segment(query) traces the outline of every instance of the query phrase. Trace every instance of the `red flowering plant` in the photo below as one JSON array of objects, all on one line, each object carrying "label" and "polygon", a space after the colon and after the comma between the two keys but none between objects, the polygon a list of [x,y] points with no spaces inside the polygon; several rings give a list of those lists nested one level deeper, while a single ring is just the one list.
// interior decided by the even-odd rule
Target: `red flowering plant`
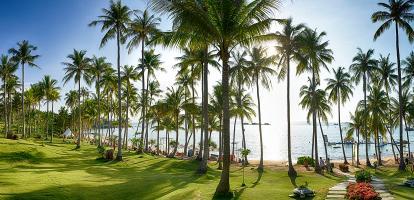
[{"label": "red flowering plant", "polygon": [[380,200],[381,198],[370,183],[362,182],[360,183],[350,183],[347,187],[347,194],[344,196],[348,199],[353,200]]}]

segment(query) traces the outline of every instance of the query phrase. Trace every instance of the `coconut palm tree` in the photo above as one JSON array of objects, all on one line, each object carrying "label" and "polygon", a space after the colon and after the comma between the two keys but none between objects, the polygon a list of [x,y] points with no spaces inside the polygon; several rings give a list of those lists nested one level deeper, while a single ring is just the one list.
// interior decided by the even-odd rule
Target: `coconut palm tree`
[{"label": "coconut palm tree", "polygon": [[[27,40],[24,40],[16,44],[19,47],[9,49],[9,53],[13,55],[12,59],[17,63],[20,63],[22,71],[21,77],[22,83],[21,88],[22,94],[24,94],[25,84],[25,78],[24,69],[26,64],[31,67],[38,67],[35,63],[35,59],[36,61],[39,56],[40,55],[32,55],[35,53],[33,52],[37,50],[37,47],[30,44]],[[24,101],[24,95],[21,95],[22,113],[23,132],[23,136],[24,138],[26,134],[25,121],[25,113],[24,108],[25,110]]]},{"label": "coconut palm tree", "polygon": [[99,141],[98,145],[102,147],[101,132],[101,81],[103,74],[109,69],[107,68],[111,68],[111,64],[107,62],[105,57],[99,57],[93,56],[91,63],[90,71],[89,71],[91,79],[90,81],[95,83],[96,94],[97,96],[97,100],[98,106],[97,104],[98,120],[98,131]]},{"label": "coconut palm tree", "polygon": [[137,72],[138,68],[137,67],[125,65],[125,66],[122,67],[121,72],[121,76],[122,80],[125,84],[126,90],[126,99],[126,119],[125,117],[126,123],[125,121],[126,125],[124,136],[126,138],[125,141],[128,141],[127,136],[128,138],[128,132],[129,116],[128,116],[130,104],[129,97],[131,96],[130,93],[132,91],[128,90],[131,88],[132,84],[131,82],[139,79],[139,73]]},{"label": "coconut palm tree", "polygon": [[54,117],[55,116],[54,113],[54,102],[56,102],[60,100],[60,95],[59,88],[55,88],[50,94],[49,98],[48,98],[51,103],[52,103],[51,107],[52,116],[51,133],[51,142],[53,142],[53,134],[54,130],[53,129],[55,120]]},{"label": "coconut palm tree", "polygon": [[153,49],[148,51],[144,51],[143,58],[140,59],[140,64],[139,68],[141,68],[141,72],[139,74],[141,79],[146,79],[145,78],[145,70],[147,70],[146,82],[145,80],[144,80],[145,84],[141,85],[145,88],[142,90],[147,92],[141,94],[142,97],[146,97],[142,100],[144,100],[142,111],[142,119],[144,122],[141,126],[146,128],[142,128],[142,131],[146,130],[145,131],[145,151],[149,150],[148,149],[148,131],[149,127],[148,124],[148,120],[146,116],[146,108],[151,106],[147,105],[149,100],[148,89],[150,81],[151,82],[150,78],[155,76],[155,72],[158,71],[164,71],[164,70],[161,66],[162,62],[160,60],[161,55],[159,54],[155,54],[155,52]]},{"label": "coconut palm tree", "polygon": [[[367,87],[369,87],[369,77],[373,77],[372,76],[374,72],[377,68],[377,62],[378,61],[373,58],[374,53],[374,49],[369,49],[365,54],[360,47],[359,49],[358,47],[358,51],[357,55],[353,58],[353,63],[350,67],[350,71],[353,75],[353,79],[357,86],[360,82],[362,78],[363,84],[364,100],[362,101],[364,104],[364,112],[367,112]],[[367,166],[371,166],[368,153],[368,144],[369,138],[367,137],[369,133],[363,133],[361,134],[365,136],[366,152],[366,164]],[[363,131],[367,131],[367,121],[365,121],[364,124]],[[365,116],[364,119],[368,119]]]},{"label": "coconut palm tree", "polygon": [[391,62],[390,60],[389,53],[386,57],[382,55],[380,55],[380,57],[378,61],[378,66],[377,70],[379,82],[379,86],[380,86],[385,89],[388,101],[388,114],[386,126],[387,129],[390,137],[393,154],[395,158],[395,162],[396,160],[394,146],[395,145],[393,137],[393,130],[394,130],[392,121],[394,120],[391,118],[392,113],[391,106],[390,107],[391,102],[389,92],[394,91],[395,86],[397,83],[398,76],[396,74],[395,63]]},{"label": "coconut palm tree", "polygon": [[77,104],[78,106],[78,92],[75,90],[71,90],[65,94],[65,104],[69,109],[70,107],[71,115],[71,119],[72,129],[74,132],[75,128],[75,124],[74,120],[75,108]]},{"label": "coconut palm tree", "polygon": [[222,65],[223,108],[223,169],[220,181],[216,189],[216,195],[228,194],[230,189],[229,177],[230,157],[230,138],[229,81],[229,63],[230,53],[233,48],[240,45],[248,45],[261,40],[262,34],[269,29],[273,21],[273,10],[279,8],[279,0],[257,0],[249,1],[245,0],[235,1],[231,0],[217,1],[184,1],[154,0],[152,3],[155,10],[161,13],[168,13],[171,17],[173,21],[173,34],[170,46],[180,43],[185,43],[196,46],[200,44],[201,46],[212,45],[217,48]]},{"label": "coconut palm tree", "polygon": [[[332,50],[328,48],[329,42],[323,40],[327,33],[323,32],[319,33],[314,30],[307,28],[300,33],[298,41],[300,48],[299,53],[295,55],[295,58],[298,62],[297,70],[297,74],[301,74],[305,72],[311,72],[311,80],[315,86],[310,88],[315,90],[319,82],[319,74],[322,68],[328,70],[327,63],[331,63],[334,59]],[[318,154],[317,129],[317,111],[313,110],[312,118],[313,130],[313,137],[312,142],[313,144],[314,154],[312,152],[312,156],[315,155],[315,158],[318,158]],[[315,162],[315,171],[319,173],[322,172],[318,162]],[[316,97],[313,94],[312,97]]]},{"label": "coconut palm tree", "polygon": [[64,71],[65,69],[65,75],[63,79],[65,85],[69,80],[73,79],[76,85],[77,83],[78,85],[78,99],[77,104],[78,102],[79,116],[79,133],[77,141],[77,148],[80,148],[82,129],[82,122],[81,117],[82,119],[80,103],[81,103],[81,80],[84,80],[88,85],[90,82],[90,75],[88,72],[90,69],[91,58],[86,57],[86,51],[83,50],[79,51],[75,49],[74,49],[72,54],[70,54],[66,57],[69,59],[69,62],[65,62],[61,63],[65,66]]},{"label": "coconut palm tree", "polygon": [[359,152],[360,140],[360,136],[361,130],[363,126],[363,123],[362,112],[357,108],[354,113],[355,114],[350,113],[350,120],[349,125],[347,129],[347,138],[351,138],[350,137],[355,134],[357,138],[356,157],[356,162],[357,166],[360,165],[359,158]]},{"label": "coconut palm tree", "polygon": [[348,163],[345,152],[344,145],[342,130],[341,123],[341,102],[343,106],[345,104],[347,100],[349,100],[351,95],[353,95],[352,88],[353,90],[350,73],[346,72],[344,67],[339,67],[337,70],[333,69],[333,73],[334,77],[332,78],[327,79],[327,87],[326,89],[329,93],[329,100],[330,100],[336,103],[338,107],[338,122],[340,135],[341,139],[341,143],[344,160],[344,164],[348,164]]},{"label": "coconut palm tree", "polygon": [[386,93],[382,90],[380,88],[378,85],[374,85],[368,98],[367,106],[369,114],[371,121],[371,126],[373,130],[374,133],[375,147],[376,148],[378,165],[382,165],[381,152],[379,146],[379,138],[380,134],[384,137],[386,132],[386,128],[385,125],[388,113],[387,114],[387,109],[383,109],[385,108],[389,105]]},{"label": "coconut palm tree", "polygon": [[184,100],[184,95],[183,88],[179,87],[177,88],[169,87],[165,96],[165,102],[172,120],[175,126],[176,138],[175,143],[176,141],[176,145],[175,145],[173,150],[169,156],[170,157],[174,157],[177,151],[179,134],[179,130],[181,122],[180,115],[181,110],[186,102]]},{"label": "coconut palm tree", "polygon": [[[145,59],[145,48],[147,44],[151,41],[154,36],[160,33],[158,27],[161,21],[161,19],[149,13],[148,8],[143,11],[139,11],[134,14],[134,18],[130,24],[128,29],[127,36],[131,38],[127,45],[127,47],[130,52],[141,44],[141,63],[139,66],[141,69],[141,81],[142,83],[141,96],[145,97],[144,93],[146,88],[145,85],[145,71],[147,66],[143,62]],[[144,128],[148,126],[146,118],[146,106],[147,105],[143,104],[142,113],[141,111],[142,123],[141,129],[142,135],[144,132]],[[148,146],[146,142],[146,151]],[[146,141],[148,141],[147,137]]]},{"label": "coconut palm tree", "polygon": [[[414,41],[414,31],[410,24],[414,19],[412,12],[414,4],[414,0],[389,0],[389,3],[377,3],[383,10],[374,12],[371,18],[373,23],[380,22],[384,22],[377,30],[374,35],[374,40],[376,40],[385,30],[389,29],[392,23],[395,23],[396,43],[397,64],[398,84],[399,101],[402,97],[401,70],[400,58],[399,43],[399,30],[400,28],[405,31],[407,35],[410,42]],[[403,155],[403,111],[401,107],[399,113],[399,121],[400,143],[400,157],[399,170],[405,170],[405,165]]]},{"label": "coconut palm tree", "polygon": [[7,112],[8,108],[7,94],[8,88],[7,84],[9,80],[13,77],[15,72],[16,72],[18,67],[18,63],[13,62],[7,55],[1,55],[0,62],[0,76],[3,82],[3,102],[4,110],[3,108],[4,113],[4,117],[5,123],[4,122],[5,130],[5,137],[7,137],[7,134],[9,130]]},{"label": "coconut palm tree", "polygon": [[259,129],[260,141],[260,151],[261,153],[260,158],[260,162],[258,168],[259,172],[263,170],[263,146],[261,116],[260,92],[260,88],[259,81],[263,88],[269,89],[271,86],[271,76],[276,75],[276,71],[271,66],[276,64],[275,62],[276,56],[266,56],[266,49],[261,47],[255,47],[249,51],[249,55],[251,56],[251,60],[248,60],[249,70],[252,75],[252,84],[255,84],[256,90],[258,110]]},{"label": "coconut palm tree", "polygon": [[281,31],[277,31],[274,33],[268,35],[273,37],[278,44],[278,46],[276,46],[277,52],[281,55],[278,61],[278,67],[280,70],[278,73],[279,80],[286,78],[287,96],[287,115],[288,149],[288,163],[289,167],[288,174],[291,177],[296,177],[297,175],[292,163],[291,150],[291,132],[290,109],[290,63],[295,57],[299,52],[300,47],[299,44],[299,36],[306,26],[303,24],[294,25],[292,18],[288,18],[288,19],[280,23],[283,25],[283,26]]},{"label": "coconut palm tree", "polygon": [[[57,80],[56,80],[52,78],[48,75],[45,75],[40,83],[40,85],[41,87],[44,92],[44,98],[46,101],[47,106],[46,117],[47,121],[46,126],[46,138],[48,137],[49,133],[49,123],[50,125],[49,118],[49,102],[56,99],[57,98],[55,93],[55,91],[61,89],[56,85],[58,84]],[[51,141],[53,141],[53,136],[51,136]]]},{"label": "coconut palm tree", "polygon": [[115,93],[116,95],[117,89],[117,77],[115,73],[115,70],[111,68],[107,68],[109,69],[104,73],[101,82],[102,87],[103,85],[103,93],[106,97],[107,114],[108,128],[108,133],[110,138],[111,138],[112,132],[112,124],[113,108],[114,108],[113,103],[113,97]]},{"label": "coconut palm tree", "polygon": [[413,81],[414,75],[414,51],[410,52],[409,56],[408,56],[403,60],[401,64],[406,67],[402,69],[405,75],[403,78],[403,82],[404,81],[402,85],[405,88],[409,88],[412,86],[414,79]]},{"label": "coconut palm tree", "polygon": [[98,16],[99,19],[91,22],[88,26],[94,26],[98,25],[98,24],[102,26],[101,30],[102,32],[107,31],[101,41],[100,47],[105,46],[108,41],[112,39],[116,38],[117,48],[117,68],[118,90],[118,150],[116,160],[122,160],[122,121],[121,86],[121,82],[120,45],[125,43],[128,31],[128,26],[131,22],[130,17],[133,12],[128,6],[121,4],[123,3],[119,0],[115,2],[111,0],[110,3],[109,9],[102,9],[104,15]]},{"label": "coconut palm tree", "polygon": [[[248,121],[252,121],[252,118],[256,116],[256,112],[255,112],[254,108],[256,105],[253,100],[252,96],[243,89],[242,91],[235,91],[235,98],[238,100],[237,105],[234,111],[236,115],[240,117],[241,121],[242,138],[242,142],[243,150],[246,150],[247,148],[245,136],[244,121],[244,119],[247,119]],[[245,156],[243,160],[244,164],[248,164],[247,156]]]}]

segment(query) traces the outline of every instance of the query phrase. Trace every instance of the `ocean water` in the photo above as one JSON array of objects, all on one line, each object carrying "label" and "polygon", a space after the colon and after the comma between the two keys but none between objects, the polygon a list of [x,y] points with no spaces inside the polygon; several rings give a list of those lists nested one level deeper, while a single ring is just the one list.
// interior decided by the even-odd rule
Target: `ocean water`
[{"label": "ocean water", "polygon": [[[283,161],[287,160],[287,129],[274,125],[262,125],[263,141],[263,153],[264,160],[272,160]],[[312,139],[312,126],[304,122],[295,122],[291,124],[292,158],[294,160],[301,156],[311,155],[312,149],[311,141]],[[258,125],[245,125],[246,142],[247,148],[251,150],[249,159],[254,160],[260,159],[260,137]],[[322,125],[323,133],[328,136],[328,142],[333,143],[340,142],[340,137],[339,126],[336,124]],[[328,156],[333,160],[338,160],[343,159],[342,150],[339,145],[327,145]],[[242,146],[242,136],[240,123],[236,123],[235,136],[235,154],[240,157],[240,150]],[[382,140],[387,144],[381,145],[381,151],[383,156],[392,156],[392,149],[389,138],[387,133],[387,137]],[[318,125],[317,129],[318,133],[318,148],[319,156],[325,158],[323,139]],[[183,150],[184,139],[185,135],[184,130],[179,130],[179,151]],[[351,160],[353,148],[351,144],[345,144],[345,152],[348,159]],[[134,138],[137,131],[137,124],[133,124],[128,131],[129,138]],[[162,150],[165,146],[165,131],[160,131],[160,147]],[[365,144],[360,144],[360,159],[365,159]],[[370,157],[374,157],[375,148],[373,144],[369,144],[368,149]],[[217,145],[219,140],[218,132],[212,132],[212,139]],[[409,131],[410,142],[413,152],[414,144],[414,135],[412,131]],[[198,146],[200,139],[200,130],[196,131],[196,150],[198,150]],[[156,139],[156,131],[149,131],[150,139]],[[398,133],[398,129],[395,129],[393,136],[396,141],[399,141]],[[345,138],[347,128],[346,124],[342,124],[342,131]],[[233,121],[231,121],[231,145],[233,140]],[[175,131],[170,132],[170,140],[175,140]],[[212,150],[211,154],[217,154],[217,150]],[[409,151],[406,145],[404,152]],[[107,130],[105,128],[102,133],[105,134]],[[406,140],[406,134],[404,131],[404,140]],[[360,137],[361,143],[364,138]],[[192,149],[192,138],[190,144]]]}]

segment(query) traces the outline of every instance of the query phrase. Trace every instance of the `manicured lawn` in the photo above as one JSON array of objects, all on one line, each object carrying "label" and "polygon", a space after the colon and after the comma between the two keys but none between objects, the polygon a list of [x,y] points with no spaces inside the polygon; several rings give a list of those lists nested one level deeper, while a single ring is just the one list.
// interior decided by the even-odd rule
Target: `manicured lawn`
[{"label": "manicured lawn", "polygon": [[374,172],[376,176],[380,178],[385,182],[386,186],[390,191],[391,194],[397,199],[414,199],[414,188],[410,188],[405,186],[401,186],[401,185],[404,181],[411,173],[407,171],[408,172],[400,172],[398,171],[398,167],[381,167]]},{"label": "manicured lawn", "polygon": [[[212,199],[214,191],[220,177],[220,171],[216,170],[216,165],[211,163],[208,175],[198,175],[193,172],[197,169],[198,162],[164,158],[147,155],[137,155],[132,152],[126,152],[122,162],[106,162],[99,160],[95,145],[83,145],[80,150],[74,150],[74,144],[54,144],[20,140],[16,141],[0,139],[0,199],[178,199]],[[258,182],[258,173],[253,167],[246,168],[246,181],[247,187],[240,187],[242,179],[241,167],[233,166],[231,170],[231,186],[234,191],[235,199],[286,199],[293,188],[285,168],[266,169]],[[316,199],[324,199],[329,188],[343,179],[339,177],[318,175],[312,172],[302,171],[296,181],[298,185],[308,182],[310,187],[318,192]]]}]

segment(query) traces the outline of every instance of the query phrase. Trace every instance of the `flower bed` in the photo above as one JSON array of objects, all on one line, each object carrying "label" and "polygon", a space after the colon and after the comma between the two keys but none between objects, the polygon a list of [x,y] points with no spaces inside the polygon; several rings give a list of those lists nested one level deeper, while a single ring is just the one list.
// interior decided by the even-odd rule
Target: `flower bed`
[{"label": "flower bed", "polygon": [[381,199],[379,196],[379,192],[378,194],[370,183],[362,182],[360,183],[350,183],[347,187],[347,194],[344,196],[348,199],[353,200],[377,200]]}]

